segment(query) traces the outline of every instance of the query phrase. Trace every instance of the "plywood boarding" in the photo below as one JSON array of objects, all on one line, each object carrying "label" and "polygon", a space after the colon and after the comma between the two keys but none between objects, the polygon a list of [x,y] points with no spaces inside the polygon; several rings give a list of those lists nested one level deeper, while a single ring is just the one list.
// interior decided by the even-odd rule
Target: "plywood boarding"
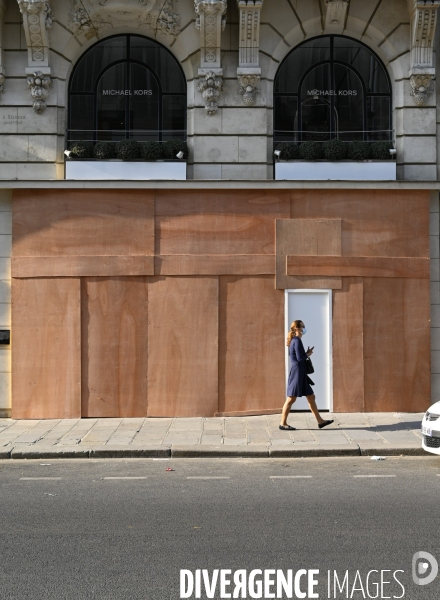
[{"label": "plywood boarding", "polygon": [[155,257],[155,274],[160,275],[246,275],[275,274],[275,255],[254,255],[162,255]]},{"label": "plywood boarding", "polygon": [[12,280],[12,320],[14,324],[14,338],[12,348],[12,391],[13,395],[12,414],[13,419],[56,419],[77,418],[81,416],[80,318],[80,279],[32,279]]},{"label": "plywood boarding", "polygon": [[286,270],[286,255],[296,255],[300,256],[309,255],[315,256],[320,255],[328,255],[341,256],[341,219],[330,220],[318,219],[281,219],[276,221],[276,289],[339,289],[343,286],[340,277],[288,276]]},{"label": "plywood boarding", "polygon": [[182,254],[186,255],[197,254],[205,255],[220,254],[262,254],[275,255],[275,238],[274,219],[290,217],[290,191],[280,191],[226,190],[180,191],[178,195],[172,190],[162,190],[157,192],[156,205],[156,254],[169,255]]},{"label": "plywood boarding", "polygon": [[148,351],[148,416],[177,416],[181,417],[214,416],[218,409],[218,278],[176,277],[165,278],[158,277],[150,279],[148,308],[149,322]]},{"label": "plywood boarding", "polygon": [[294,190],[292,194],[292,205],[291,216],[295,219],[307,219],[312,218],[329,219],[342,218],[342,256],[360,256],[429,257],[429,191],[407,190]]},{"label": "plywood boarding", "polygon": [[287,256],[287,274],[294,276],[310,275],[321,276],[334,276],[338,277],[353,276],[380,277],[395,277],[429,279],[430,275],[430,265],[429,258],[364,257],[322,257],[298,256]]},{"label": "plywood boarding", "polygon": [[352,277],[343,277],[343,289],[333,291],[333,408],[334,412],[364,412],[364,370],[363,347],[363,285],[362,278]]},{"label": "plywood boarding", "polygon": [[219,412],[224,413],[269,410],[280,409],[285,399],[284,293],[273,288],[273,277],[220,277],[219,377]]},{"label": "plywood boarding", "polygon": [[148,310],[147,277],[116,277],[114,278],[84,278],[82,285],[82,417],[142,417],[147,415]]},{"label": "plywood boarding", "polygon": [[154,275],[154,256],[69,256],[67,257],[13,257],[12,262],[12,277],[51,277],[64,276],[68,277],[77,276],[101,276],[146,275]]},{"label": "plywood boarding", "polygon": [[154,254],[154,191],[144,190],[37,190],[14,190],[13,203],[13,257],[49,256],[150,255]]},{"label": "plywood boarding", "polygon": [[413,412],[424,411],[430,404],[430,325],[429,280],[364,278],[364,358],[365,380],[365,412],[381,411],[388,412],[392,411]]}]

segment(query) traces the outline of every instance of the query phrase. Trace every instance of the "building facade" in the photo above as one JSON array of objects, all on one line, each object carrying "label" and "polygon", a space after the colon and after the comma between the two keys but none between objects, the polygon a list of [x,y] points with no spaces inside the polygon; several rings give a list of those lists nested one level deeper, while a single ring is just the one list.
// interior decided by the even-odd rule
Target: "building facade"
[{"label": "building facade", "polygon": [[436,40],[439,0],[0,0],[0,339],[0,413],[17,418],[65,418],[83,416],[205,416],[262,413],[279,410],[284,399],[286,370],[284,339],[289,318],[306,318],[320,324],[320,332],[311,330],[327,353],[318,355],[317,396],[319,408],[341,412],[425,410],[440,392],[439,155]]}]

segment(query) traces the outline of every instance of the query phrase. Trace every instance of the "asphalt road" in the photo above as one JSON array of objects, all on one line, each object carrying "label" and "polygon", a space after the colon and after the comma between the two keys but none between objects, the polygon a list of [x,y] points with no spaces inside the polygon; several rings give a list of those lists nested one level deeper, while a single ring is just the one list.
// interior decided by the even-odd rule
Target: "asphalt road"
[{"label": "asphalt road", "polygon": [[[211,578],[213,569],[247,569],[280,569],[284,571],[318,570],[316,591],[320,598],[402,597],[409,600],[440,598],[440,574],[431,585],[417,586],[412,582],[411,568],[414,552],[425,551],[434,555],[440,564],[440,458],[427,456],[423,458],[388,458],[384,461],[373,461],[369,458],[279,459],[154,460],[150,459],[115,460],[0,461],[1,560],[0,599],[28,600],[93,599],[179,600],[180,569],[207,569]],[[340,582],[349,571],[345,591],[334,593],[334,572]],[[381,579],[389,582],[382,590],[373,584]],[[301,591],[307,592],[307,576],[301,579]],[[331,595],[328,591],[328,570],[331,578]],[[221,598],[218,585],[214,598]],[[277,597],[276,586],[269,588]],[[225,590],[233,592],[233,584]]]}]

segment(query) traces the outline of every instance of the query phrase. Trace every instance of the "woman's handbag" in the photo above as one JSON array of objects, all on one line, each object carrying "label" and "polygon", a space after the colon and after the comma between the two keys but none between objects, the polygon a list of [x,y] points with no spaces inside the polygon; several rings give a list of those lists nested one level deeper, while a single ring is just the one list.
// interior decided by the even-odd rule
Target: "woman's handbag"
[{"label": "woman's handbag", "polygon": [[314,373],[314,368],[311,360],[309,356],[306,360],[306,374],[308,375]]}]

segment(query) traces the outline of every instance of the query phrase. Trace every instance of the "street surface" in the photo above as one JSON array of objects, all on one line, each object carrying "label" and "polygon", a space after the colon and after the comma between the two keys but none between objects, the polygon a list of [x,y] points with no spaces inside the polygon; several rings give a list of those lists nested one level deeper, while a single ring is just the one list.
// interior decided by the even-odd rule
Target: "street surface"
[{"label": "street surface", "polygon": [[[411,564],[415,551],[431,552],[440,564],[440,457],[425,456],[372,461],[370,457],[302,459],[149,459],[0,461],[1,553],[0,600],[85,600],[91,598],[102,600],[179,600],[179,570],[214,569],[248,569],[319,570],[319,598],[328,598],[327,571],[336,572],[341,582],[347,569],[351,598],[365,598],[361,590],[351,592],[357,569],[364,585],[369,570],[387,570],[383,578],[394,583],[384,586],[384,597],[401,597],[403,584],[407,600],[429,600],[440,598],[440,576],[428,586],[417,586],[412,583]],[[397,576],[402,586],[393,579],[393,572],[401,570]],[[346,598],[345,593],[329,597]]]}]

